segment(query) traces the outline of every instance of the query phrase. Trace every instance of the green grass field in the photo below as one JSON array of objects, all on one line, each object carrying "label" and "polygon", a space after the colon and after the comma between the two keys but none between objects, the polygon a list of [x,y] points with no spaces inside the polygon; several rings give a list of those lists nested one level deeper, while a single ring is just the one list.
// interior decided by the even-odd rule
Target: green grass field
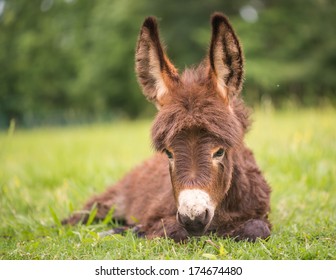
[{"label": "green grass field", "polygon": [[257,159],[273,189],[271,221],[274,225],[272,236],[268,241],[257,241],[256,243],[238,242],[213,236],[206,236],[199,239],[192,238],[188,244],[177,244],[167,239],[146,240],[137,238],[129,232],[122,236],[118,235],[99,238],[97,233],[109,229],[112,225],[108,222],[86,226],[66,227],[59,226],[59,220],[80,207],[90,195],[102,191],[106,186],[115,182],[130,169],[152,154],[149,137],[150,121],[126,122],[119,122],[108,125],[22,130],[9,129],[0,133],[0,259],[336,259],[336,109],[312,109],[310,110],[265,111],[259,110],[252,116],[255,122],[246,140],[248,144],[254,151]]}]

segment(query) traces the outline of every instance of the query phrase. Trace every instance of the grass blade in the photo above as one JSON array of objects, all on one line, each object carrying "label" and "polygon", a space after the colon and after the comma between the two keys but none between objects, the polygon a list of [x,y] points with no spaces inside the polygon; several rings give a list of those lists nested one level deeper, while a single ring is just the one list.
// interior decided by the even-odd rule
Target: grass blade
[{"label": "grass blade", "polygon": [[56,213],[52,207],[50,206],[49,205],[49,210],[55,224],[59,227],[63,226],[62,225],[59,218],[58,217]]},{"label": "grass blade", "polygon": [[98,207],[97,209],[96,204],[94,204],[90,212],[90,214],[88,220],[86,224],[87,226],[91,225],[94,220],[94,218],[95,218],[98,211]]}]

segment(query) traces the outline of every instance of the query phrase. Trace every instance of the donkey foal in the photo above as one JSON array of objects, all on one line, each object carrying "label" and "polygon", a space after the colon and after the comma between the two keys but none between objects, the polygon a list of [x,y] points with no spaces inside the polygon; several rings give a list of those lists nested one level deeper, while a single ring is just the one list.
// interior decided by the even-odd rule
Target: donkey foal
[{"label": "donkey foal", "polygon": [[123,179],[103,193],[90,199],[86,204],[83,212],[76,213],[64,220],[63,224],[74,224],[88,220],[88,212],[95,204],[97,211],[96,220],[103,219],[113,206],[114,218],[125,221],[127,226],[134,226],[134,218],[140,222],[141,226],[137,226],[138,232],[149,238],[160,237],[169,237],[178,242],[186,239],[190,236],[199,236],[211,233],[240,240],[254,241],[258,238],[266,239],[270,234],[271,225],[268,220],[270,189],[255,161],[253,154],[244,144],[243,138],[250,125],[249,114],[240,97],[243,81],[244,64],[242,50],[238,39],[227,18],[223,14],[215,13],[212,17],[212,35],[208,55],[198,67],[185,70],[181,75],[168,59],[160,42],[156,20],[152,16],[145,20],[140,31],[136,51],[136,73],[144,95],[159,108],[152,127],[152,143],[158,153],[126,175]]}]

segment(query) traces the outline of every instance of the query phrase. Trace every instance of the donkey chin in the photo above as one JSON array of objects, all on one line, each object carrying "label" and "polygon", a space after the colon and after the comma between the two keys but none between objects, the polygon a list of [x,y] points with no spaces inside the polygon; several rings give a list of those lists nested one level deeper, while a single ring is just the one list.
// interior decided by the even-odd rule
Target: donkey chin
[{"label": "donkey chin", "polygon": [[178,210],[176,215],[176,219],[191,236],[201,236],[206,232],[210,225],[214,216],[215,207],[211,200],[211,199],[207,192],[199,189],[189,189],[181,191],[178,197]]}]

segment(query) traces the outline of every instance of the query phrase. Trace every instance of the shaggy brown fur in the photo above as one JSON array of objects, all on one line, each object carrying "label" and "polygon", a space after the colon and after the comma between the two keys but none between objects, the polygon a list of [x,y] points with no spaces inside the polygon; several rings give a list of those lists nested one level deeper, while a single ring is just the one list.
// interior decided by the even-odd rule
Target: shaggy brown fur
[{"label": "shaggy brown fur", "polygon": [[159,237],[169,237],[177,241],[185,240],[188,236],[207,234],[211,232],[224,237],[232,237],[236,239],[253,241],[257,238],[267,238],[270,234],[271,225],[267,218],[269,210],[270,189],[256,163],[252,152],[244,146],[243,138],[250,125],[249,114],[239,96],[242,87],[243,75],[243,61],[242,52],[238,39],[226,17],[216,12],[212,17],[212,36],[208,57],[196,69],[188,69],[180,76],[163,51],[159,38],[156,20],[151,17],[146,19],[141,29],[136,50],[136,69],[139,82],[143,89],[145,96],[157,106],[159,110],[152,127],[152,143],[158,153],[128,174],[118,183],[102,194],[91,198],[84,207],[84,212],[76,213],[62,222],[66,224],[74,224],[87,219],[89,210],[95,205],[98,211],[95,219],[103,219],[113,206],[115,219],[124,220],[127,225],[133,225],[135,219],[142,225],[137,229],[148,238]]}]

